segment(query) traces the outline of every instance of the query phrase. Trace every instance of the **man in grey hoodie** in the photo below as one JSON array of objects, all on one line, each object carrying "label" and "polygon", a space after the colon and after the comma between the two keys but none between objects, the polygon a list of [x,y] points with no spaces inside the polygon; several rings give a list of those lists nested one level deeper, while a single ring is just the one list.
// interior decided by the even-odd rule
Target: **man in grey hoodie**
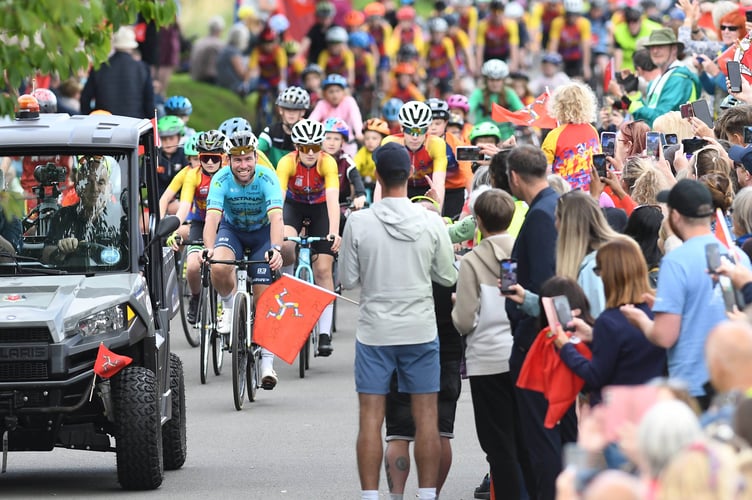
[{"label": "man in grey hoodie", "polygon": [[356,337],[355,378],[360,407],[357,453],[362,499],[378,499],[378,485],[383,454],[381,430],[384,421],[386,396],[392,374],[397,372],[399,391],[410,394],[416,430],[414,455],[418,471],[419,499],[435,499],[441,448],[438,427],[437,393],[440,385],[439,347],[432,293],[432,281],[444,286],[452,286],[457,277],[452,246],[444,223],[438,215],[411,203],[407,196],[407,183],[411,170],[410,158],[404,146],[389,142],[374,151],[377,181],[381,184],[383,199],[367,210],[353,213],[347,221],[340,251],[341,283],[346,290],[361,285],[361,301]]}]

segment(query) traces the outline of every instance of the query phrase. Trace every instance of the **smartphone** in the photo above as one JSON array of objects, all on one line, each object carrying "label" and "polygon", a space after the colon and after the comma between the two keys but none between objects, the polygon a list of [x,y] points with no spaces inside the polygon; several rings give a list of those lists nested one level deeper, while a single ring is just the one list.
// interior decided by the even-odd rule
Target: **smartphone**
[{"label": "smartphone", "polygon": [[710,243],[705,246],[706,261],[707,265],[707,269],[709,273],[715,273],[718,268],[721,264],[721,257],[720,248],[719,244],[715,243]]},{"label": "smartphone", "polygon": [[752,23],[752,10],[747,10],[745,13],[746,21]]},{"label": "smartphone", "polygon": [[665,145],[669,146],[678,144],[678,138],[677,134],[665,134]]},{"label": "smartphone", "polygon": [[647,133],[646,140],[646,152],[648,156],[656,160],[660,157],[661,139],[661,134],[662,133],[658,132],[651,131]]},{"label": "smartphone", "polygon": [[517,283],[517,259],[502,259],[500,262],[500,267],[501,287],[500,289],[501,293],[506,295],[514,293],[511,287]]},{"label": "smartphone", "polygon": [[694,116],[692,105],[688,103],[680,105],[680,113],[682,118],[690,118]]},{"label": "smartphone", "polygon": [[637,385],[635,386],[610,386],[603,389],[604,417],[605,436],[610,441],[617,441],[622,427],[627,423],[638,425],[644,415],[659,399],[660,387],[648,385]]},{"label": "smartphone", "polygon": [[736,93],[741,92],[742,88],[742,79],[740,63],[739,61],[728,60],[726,64],[728,78],[730,83],[730,92]]},{"label": "smartphone", "polygon": [[714,121],[713,116],[707,101],[703,99],[692,102],[691,104],[694,116],[698,118],[703,121],[706,125],[712,129],[714,125]]},{"label": "smartphone", "polygon": [[614,157],[615,151],[616,133],[612,132],[601,132],[601,145],[602,153],[608,156]]},{"label": "smartphone", "polygon": [[482,155],[479,147],[475,146],[458,146],[456,149],[456,159],[459,161],[479,161],[483,159],[483,155]]},{"label": "smartphone", "polygon": [[744,140],[745,144],[749,144],[752,143],[752,126],[745,126],[744,129]]},{"label": "smartphone", "polygon": [[683,148],[685,155],[692,155],[697,151],[703,148],[708,144],[706,140],[699,138],[690,138],[688,139],[683,139],[682,142]]},{"label": "smartphone", "polygon": [[599,177],[607,177],[607,168],[608,164],[607,159],[607,154],[593,154],[593,164]]},{"label": "smartphone", "polygon": [[557,318],[563,329],[572,331],[573,329],[569,324],[573,319],[570,303],[565,295],[560,295],[552,298],[553,303]]}]

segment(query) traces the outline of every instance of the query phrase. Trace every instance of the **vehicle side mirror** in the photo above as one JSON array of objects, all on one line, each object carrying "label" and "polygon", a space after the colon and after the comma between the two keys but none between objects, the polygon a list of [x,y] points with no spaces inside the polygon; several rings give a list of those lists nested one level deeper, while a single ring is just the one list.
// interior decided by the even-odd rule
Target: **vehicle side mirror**
[{"label": "vehicle side mirror", "polygon": [[179,218],[174,215],[170,215],[160,220],[157,226],[155,237],[160,239],[168,236],[180,227],[181,223]]}]

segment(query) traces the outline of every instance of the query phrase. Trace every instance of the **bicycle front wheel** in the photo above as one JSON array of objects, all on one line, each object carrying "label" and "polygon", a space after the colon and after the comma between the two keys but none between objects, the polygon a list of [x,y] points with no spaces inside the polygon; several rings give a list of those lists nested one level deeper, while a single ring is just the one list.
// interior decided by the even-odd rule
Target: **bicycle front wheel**
[{"label": "bicycle front wheel", "polygon": [[213,330],[216,324],[216,317],[215,319],[216,308],[212,306],[215,301],[212,298],[213,290],[211,286],[207,286],[202,288],[200,299],[200,371],[200,379],[202,384],[206,384],[208,373],[210,344]]},{"label": "bicycle front wheel", "polygon": [[195,325],[189,323],[187,315],[191,298],[191,293],[187,283],[182,278],[178,278],[178,283],[180,298],[179,312],[181,317],[181,322],[186,339],[191,347],[198,347],[200,343],[200,328],[196,328]]},{"label": "bicycle front wheel", "polygon": [[217,376],[221,375],[224,360],[223,356],[224,352],[223,348],[224,346],[224,335],[218,332],[216,328],[214,328],[212,336],[212,357],[214,374]]},{"label": "bicycle front wheel", "polygon": [[247,380],[247,367],[249,354],[247,344],[246,301],[242,293],[236,293],[234,300],[232,324],[232,344],[231,348],[233,387],[233,394],[235,409],[239,411],[242,410],[245,396]]}]

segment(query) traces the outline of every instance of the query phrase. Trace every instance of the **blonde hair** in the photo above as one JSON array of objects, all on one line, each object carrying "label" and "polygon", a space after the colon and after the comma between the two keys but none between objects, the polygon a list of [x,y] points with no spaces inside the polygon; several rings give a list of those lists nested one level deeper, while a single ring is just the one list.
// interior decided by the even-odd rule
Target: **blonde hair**
[{"label": "blonde hair", "polygon": [[639,205],[647,205],[656,203],[657,194],[662,190],[670,188],[668,181],[662,173],[653,164],[651,159],[642,157],[631,157],[626,162],[622,176],[623,180],[627,186],[633,201]]},{"label": "blonde hair", "polygon": [[560,124],[575,124],[592,123],[596,121],[597,100],[595,94],[589,86],[581,82],[575,81],[562,86],[555,89],[551,98],[549,106],[549,110],[554,118],[558,120]]},{"label": "blonde hair", "polygon": [[697,500],[732,500],[736,498],[740,488],[742,478],[737,457],[731,448],[718,442],[702,439],[691,444],[674,457],[662,472],[659,479],[660,487],[657,499],[662,500],[682,500],[690,498]]},{"label": "blonde hair", "polygon": [[746,187],[739,191],[736,195],[732,204],[733,208],[733,224],[735,232],[738,236],[752,233],[752,187]]},{"label": "blonde hair", "polygon": [[688,120],[682,119],[680,111],[672,111],[657,117],[653,123],[653,130],[659,132],[666,134],[676,134],[678,141],[695,137],[694,136],[694,132],[692,127]]},{"label": "blonde hair", "polygon": [[551,174],[547,176],[547,180],[550,187],[560,195],[564,194],[571,191],[571,186],[564,178],[557,174]]},{"label": "blonde hair", "polygon": [[557,240],[556,257],[556,275],[577,280],[581,264],[587,254],[598,249],[606,243],[622,236],[610,227],[597,202],[590,196],[581,191],[573,191],[561,196],[557,204],[556,215],[559,220],[559,234]]}]

